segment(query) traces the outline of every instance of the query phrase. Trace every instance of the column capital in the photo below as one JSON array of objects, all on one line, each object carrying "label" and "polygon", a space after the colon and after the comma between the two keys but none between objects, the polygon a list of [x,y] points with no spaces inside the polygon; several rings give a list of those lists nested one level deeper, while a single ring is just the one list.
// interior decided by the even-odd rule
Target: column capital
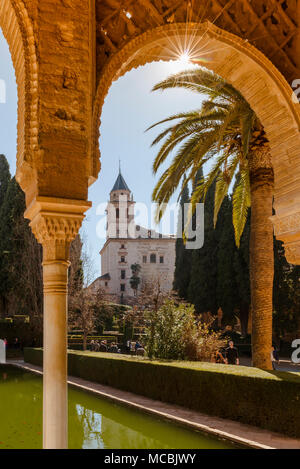
[{"label": "column capital", "polygon": [[30,205],[23,216],[31,220],[30,225],[34,234],[37,239],[43,246],[44,262],[55,260],[67,261],[69,257],[69,248],[70,244],[77,234],[85,217],[84,212],[91,207],[91,203],[86,201],[75,200],[47,197],[37,197]]}]

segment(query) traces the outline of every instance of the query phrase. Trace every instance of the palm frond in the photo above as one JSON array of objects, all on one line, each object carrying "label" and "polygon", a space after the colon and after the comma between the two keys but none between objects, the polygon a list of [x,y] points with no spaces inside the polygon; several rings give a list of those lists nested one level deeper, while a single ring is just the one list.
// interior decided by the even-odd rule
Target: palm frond
[{"label": "palm frond", "polygon": [[163,144],[160,149],[153,163],[153,172],[155,175],[159,168],[166,159],[170,154],[172,151],[179,143],[190,135],[190,131],[188,129],[185,133],[183,132],[172,132]]},{"label": "palm frond", "polygon": [[239,180],[235,188],[232,199],[233,207],[233,222],[235,237],[235,241],[238,248],[240,245],[240,239],[242,235],[247,219],[248,210],[251,205],[250,185],[248,168],[247,168],[240,171]]},{"label": "palm frond", "polygon": [[163,174],[160,178],[155,187],[152,196],[152,200],[159,203],[167,203],[174,192],[174,186],[178,185],[182,176],[184,175],[194,161],[194,156],[198,151],[201,144],[201,139],[200,142],[197,134],[186,141],[179,149],[170,166]]},{"label": "palm frond", "polygon": [[227,169],[227,173],[226,178],[221,170],[216,179],[215,197],[214,204],[214,226],[216,226],[218,214],[224,199],[228,192],[235,173],[237,169],[240,159],[239,153],[237,153],[232,155],[233,157]]},{"label": "palm frond", "polygon": [[252,134],[254,123],[256,117],[255,114],[249,106],[249,113],[246,113],[241,116],[241,131],[242,147],[244,156],[247,157],[249,149],[249,145]]},{"label": "palm frond", "polygon": [[153,170],[155,174],[168,157],[177,149],[169,166],[160,177],[154,189],[152,197],[154,201],[158,203],[157,219],[160,219],[165,210],[165,206],[185,175],[185,180],[181,190],[192,180],[199,169],[208,161],[213,161],[213,165],[204,179],[194,188],[191,199],[191,211],[193,211],[197,202],[204,201],[210,187],[215,183],[214,224],[216,224],[218,213],[236,172],[240,169],[240,175],[233,194],[233,220],[236,244],[239,245],[241,236],[247,219],[247,214],[250,203],[250,184],[249,180],[247,156],[253,131],[260,124],[254,112],[239,91],[221,77],[203,67],[175,74],[157,84],[153,89],[163,91],[170,88],[181,88],[207,96],[202,102],[199,109],[183,113],[178,113],[152,125],[148,130],[171,121],[171,126],[165,129],[155,138],[151,145],[162,144],[153,163]]},{"label": "palm frond", "polygon": [[201,114],[201,109],[198,109],[193,111],[187,112],[178,113],[170,116],[150,126],[146,129],[146,132],[161,124],[166,123],[173,120],[183,119],[191,117],[191,118]]}]

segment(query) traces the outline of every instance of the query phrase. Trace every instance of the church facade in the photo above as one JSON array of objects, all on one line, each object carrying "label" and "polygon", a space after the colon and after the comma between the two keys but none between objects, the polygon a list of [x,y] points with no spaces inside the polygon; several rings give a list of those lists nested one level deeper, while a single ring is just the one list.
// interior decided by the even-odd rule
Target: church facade
[{"label": "church facade", "polygon": [[[120,172],[110,193],[110,199],[107,206],[106,242],[100,252],[101,258],[101,269],[102,275],[92,284],[92,288],[100,287],[108,294],[120,301],[132,300],[139,291],[144,283],[159,281],[162,290],[171,292],[173,283],[175,264],[175,245],[176,241],[174,236],[163,235],[155,231],[143,227],[135,223],[134,210],[135,203],[131,192]],[[140,283],[137,293],[131,286],[130,281],[132,275],[131,266],[137,263],[140,267],[139,277]]]}]

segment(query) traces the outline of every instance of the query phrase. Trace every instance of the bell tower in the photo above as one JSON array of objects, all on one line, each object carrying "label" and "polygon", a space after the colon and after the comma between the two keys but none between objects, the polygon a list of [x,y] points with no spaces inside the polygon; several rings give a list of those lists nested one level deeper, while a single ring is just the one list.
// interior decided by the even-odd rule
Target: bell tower
[{"label": "bell tower", "polygon": [[130,237],[129,230],[129,225],[134,222],[134,207],[135,203],[133,200],[133,196],[122,175],[120,166],[119,169],[119,173],[115,183],[110,193],[110,199],[107,208],[107,239],[112,238],[126,238]]}]

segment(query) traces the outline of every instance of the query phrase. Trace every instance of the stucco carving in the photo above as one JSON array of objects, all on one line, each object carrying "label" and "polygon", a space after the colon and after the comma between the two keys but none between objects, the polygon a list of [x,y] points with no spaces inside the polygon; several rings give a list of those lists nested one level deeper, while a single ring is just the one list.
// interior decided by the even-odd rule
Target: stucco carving
[{"label": "stucco carving", "polygon": [[43,244],[43,260],[45,261],[69,260],[69,250],[70,244],[75,237],[79,230],[83,219],[83,217],[78,216],[74,217],[64,216],[58,216],[41,212],[30,224],[31,228],[39,243]]},{"label": "stucco carving", "polygon": [[73,217],[65,215],[59,216],[45,213],[41,212],[31,223],[32,229],[39,243],[44,244],[47,242],[56,241],[62,241],[70,244],[77,234],[80,228],[84,216],[79,216]]},{"label": "stucco carving", "polygon": [[300,247],[299,243],[291,243],[289,244],[285,244],[285,253],[286,257],[291,264],[299,265],[300,263]]},{"label": "stucco carving", "polygon": [[90,203],[83,201],[50,198],[46,197],[37,197],[25,212],[25,217],[31,219],[30,226],[39,243],[43,244],[44,261],[57,260],[68,260],[69,256],[69,248],[70,244],[79,231],[84,217],[84,213],[91,205]]},{"label": "stucco carving", "polygon": [[8,42],[15,70],[18,93],[18,140],[17,161],[19,169],[24,161],[30,164],[32,161],[32,153],[38,149],[38,64],[33,27],[26,8],[22,0],[1,0],[0,5],[0,26]]},{"label": "stucco carving", "polygon": [[280,237],[280,235],[297,231],[300,231],[300,212],[296,213],[294,213],[290,215],[280,218],[276,216],[272,217],[274,225],[275,233],[276,236]]}]

